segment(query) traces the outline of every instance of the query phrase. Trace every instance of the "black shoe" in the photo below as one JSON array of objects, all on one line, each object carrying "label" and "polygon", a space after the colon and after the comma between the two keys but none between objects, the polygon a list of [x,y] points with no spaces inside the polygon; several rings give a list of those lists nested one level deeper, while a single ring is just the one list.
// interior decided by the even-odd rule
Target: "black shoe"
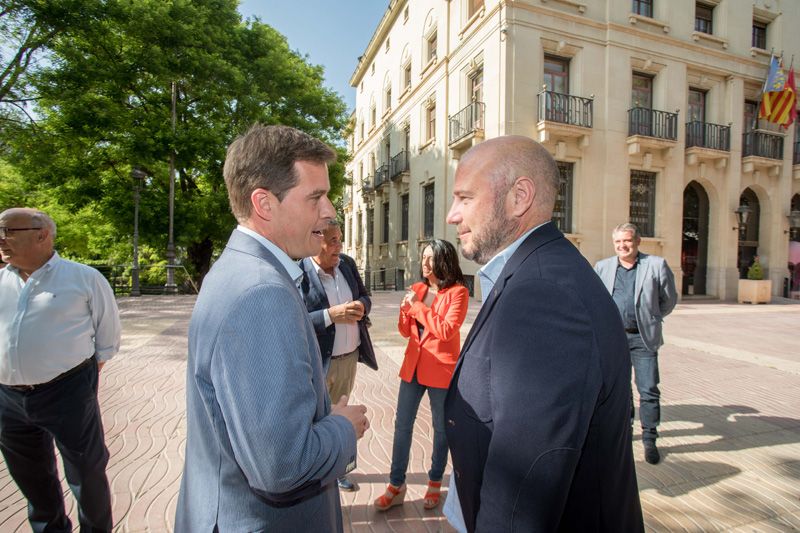
[{"label": "black shoe", "polygon": [[660,454],[654,440],[649,440],[643,441],[644,447],[644,454],[646,462],[654,465],[659,463],[661,458]]},{"label": "black shoe", "polygon": [[356,485],[350,480],[346,477],[338,478],[338,486],[340,490],[344,491],[351,492],[356,490]]}]

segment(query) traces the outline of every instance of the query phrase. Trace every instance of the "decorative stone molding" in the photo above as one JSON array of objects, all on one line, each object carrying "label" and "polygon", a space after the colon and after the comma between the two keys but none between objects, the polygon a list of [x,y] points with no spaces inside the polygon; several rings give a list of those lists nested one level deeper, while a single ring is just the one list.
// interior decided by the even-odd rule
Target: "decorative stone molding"
[{"label": "decorative stone molding", "polygon": [[661,28],[664,33],[669,33],[671,28],[667,22],[662,21],[652,18],[640,15],[634,13],[630,13],[628,18],[631,25],[635,25],[638,23],[657,27]]}]

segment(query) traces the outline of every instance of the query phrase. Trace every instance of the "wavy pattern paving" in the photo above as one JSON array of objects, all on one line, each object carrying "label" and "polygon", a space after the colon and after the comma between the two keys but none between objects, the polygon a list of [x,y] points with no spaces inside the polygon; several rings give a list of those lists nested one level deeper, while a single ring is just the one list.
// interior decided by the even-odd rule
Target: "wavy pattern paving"
[{"label": "wavy pattern paving", "polygon": [[[800,361],[795,331],[800,320],[800,306],[753,307],[722,304],[682,304],[666,323],[667,344],[661,352],[663,406],[660,445],[665,461],[654,467],[643,462],[641,442],[633,441],[647,531],[658,532],[748,531],[781,532],[800,530],[800,386],[800,376],[795,370]],[[123,532],[171,532],[181,472],[185,439],[184,394],[187,327],[194,297],[150,297],[120,300],[124,332],[122,350],[102,373],[100,397],[111,460],[108,469],[114,500],[115,531]],[[341,494],[346,532],[453,532],[438,510],[426,512],[422,505],[430,459],[432,433],[428,400],[422,402],[412,445],[406,505],[381,514],[374,511],[370,503],[383,491],[388,480],[399,369],[405,344],[396,332],[396,312],[401,293],[379,293],[374,296],[372,333],[381,370],[375,373],[361,364],[352,401],[368,405],[372,428],[359,443],[358,469],[351,475],[361,490]],[[4,464],[0,463],[0,532],[27,531],[26,506]],[[77,524],[75,505],[65,483],[68,510]],[[474,319],[479,304],[472,302],[463,334]],[[758,331],[770,331],[769,338],[751,334]],[[778,357],[787,363],[774,365]]]}]

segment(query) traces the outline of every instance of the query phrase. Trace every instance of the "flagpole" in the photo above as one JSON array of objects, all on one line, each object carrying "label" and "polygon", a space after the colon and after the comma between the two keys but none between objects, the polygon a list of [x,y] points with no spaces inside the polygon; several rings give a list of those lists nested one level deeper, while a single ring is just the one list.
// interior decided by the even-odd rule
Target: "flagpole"
[{"label": "flagpole", "polygon": [[774,46],[769,53],[771,53],[767,71],[767,75],[764,82],[760,95],[758,104],[754,118],[753,130],[758,130],[758,123],[764,96],[766,90],[773,58],[775,57],[774,52]]}]

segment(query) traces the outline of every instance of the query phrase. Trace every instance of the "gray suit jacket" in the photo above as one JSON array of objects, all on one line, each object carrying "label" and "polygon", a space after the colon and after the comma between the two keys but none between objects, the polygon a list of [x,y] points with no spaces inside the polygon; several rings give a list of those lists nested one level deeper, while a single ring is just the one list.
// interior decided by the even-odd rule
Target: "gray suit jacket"
[{"label": "gray suit jacket", "polygon": [[[635,285],[635,305],[637,324],[642,340],[649,350],[656,351],[663,344],[662,325],[663,318],[671,312],[677,303],[677,295],[673,273],[664,258],[639,252],[639,263],[637,270]],[[609,293],[613,294],[618,258],[614,256],[600,261],[595,265],[595,270],[600,277]]]},{"label": "gray suit jacket", "polygon": [[187,433],[185,464],[176,514],[175,532],[234,531],[342,531],[342,518],[336,481],[356,457],[356,435],[348,419],[332,415],[315,334],[297,287],[277,258],[254,238],[234,230],[226,248],[205,279],[190,322],[186,391]]},{"label": "gray suit jacket", "polygon": [[[330,307],[327,294],[319,278],[316,264],[311,257],[302,260],[300,266],[304,274],[303,281],[301,287],[306,305],[317,335],[323,360],[323,367],[327,369],[332,355],[332,350],[335,338],[335,324],[326,327],[324,311]],[[339,270],[347,282],[353,296],[353,300],[361,301],[364,306],[365,312],[364,316],[357,324],[360,339],[358,360],[374,370],[378,369],[376,358],[367,327],[368,315],[371,309],[371,300],[356,267],[354,260],[344,254],[340,254]]]}]

